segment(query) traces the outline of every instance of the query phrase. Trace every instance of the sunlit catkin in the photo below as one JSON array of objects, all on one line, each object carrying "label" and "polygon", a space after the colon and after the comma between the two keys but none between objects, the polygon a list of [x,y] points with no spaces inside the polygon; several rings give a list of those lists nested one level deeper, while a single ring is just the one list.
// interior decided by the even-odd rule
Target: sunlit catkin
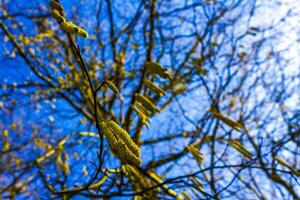
[{"label": "sunlit catkin", "polygon": [[151,120],[147,117],[149,116],[147,116],[142,112],[139,110],[134,106],[132,106],[132,109],[135,111],[139,118],[146,127],[149,128],[149,123],[147,121],[151,122]]},{"label": "sunlit catkin", "polygon": [[144,82],[145,86],[154,92],[161,96],[167,95],[165,94],[167,93],[155,84],[148,80],[144,80]]},{"label": "sunlit catkin", "polygon": [[[129,165],[127,164],[122,166],[122,170],[126,176],[130,181],[135,191],[138,192],[142,191],[147,188],[149,188],[153,186],[152,181],[148,180],[147,180],[146,176],[141,173],[137,170],[135,166]],[[147,198],[148,199],[156,199],[155,196],[155,195],[158,190],[158,188],[155,188],[155,189],[147,191],[143,196]],[[137,199],[139,199],[138,197]]]},{"label": "sunlit catkin", "polygon": [[86,32],[88,31],[83,30],[85,29],[80,28],[78,34],[79,36],[85,38],[89,37],[88,33]]},{"label": "sunlit catkin", "polygon": [[141,161],[139,157],[132,152],[125,143],[124,141],[119,140],[117,143],[118,148],[117,153],[118,151],[118,155],[121,161],[123,161],[123,163],[132,163],[139,166],[141,165]]},{"label": "sunlit catkin", "polygon": [[52,16],[58,23],[62,23],[66,21],[64,17],[60,14],[58,10],[53,10],[52,12]]},{"label": "sunlit catkin", "polygon": [[241,131],[242,130],[242,126],[239,123],[232,120],[226,117],[220,113],[218,113],[214,111],[212,111],[213,116],[218,119],[222,121],[229,126],[234,129],[238,131]]},{"label": "sunlit catkin", "polygon": [[171,73],[167,71],[167,69],[162,67],[161,65],[155,62],[146,62],[144,65],[144,66],[149,73],[153,75],[158,75],[163,78],[167,78],[172,79]]},{"label": "sunlit catkin", "polygon": [[275,160],[282,165],[288,168],[291,172],[297,176],[299,176],[300,178],[300,171],[295,169],[290,165],[286,162],[280,158],[279,157],[275,157],[274,160]]},{"label": "sunlit catkin", "polygon": [[100,123],[100,125],[106,138],[108,139],[110,145],[113,150],[116,148],[117,148],[118,143],[118,139],[114,136],[114,134],[109,128],[105,122],[101,122],[103,123]]},{"label": "sunlit catkin", "polygon": [[[163,187],[165,191],[167,191],[168,194],[176,198],[177,199],[182,199],[182,197],[175,192],[175,191],[171,189],[165,184],[163,184],[162,187]],[[157,182],[153,185],[155,185],[163,183],[163,180],[154,172],[149,172],[149,176],[153,179],[153,181]]]},{"label": "sunlit catkin", "polygon": [[114,133],[115,137],[119,137],[137,157],[140,157],[140,150],[139,148],[134,142],[131,138],[129,134],[115,122],[112,120],[110,120],[106,122],[106,123],[109,129]]},{"label": "sunlit catkin", "polygon": [[50,3],[50,7],[53,9],[52,12],[52,17],[57,21],[64,32],[71,34],[75,34],[81,37],[85,38],[89,37],[88,33],[85,30],[78,26],[74,24],[70,21],[66,21],[64,14],[64,9],[59,3],[55,1],[51,1]]},{"label": "sunlit catkin", "polygon": [[135,99],[139,102],[148,110],[154,113],[159,112],[161,111],[148,99],[148,98],[141,94],[135,94]]},{"label": "sunlit catkin", "polygon": [[63,12],[64,10],[64,9],[60,4],[53,0],[51,0],[50,3],[50,7],[55,10],[59,10],[57,11]]},{"label": "sunlit catkin", "polygon": [[184,191],[181,192],[181,193],[185,200],[192,200],[190,196]]},{"label": "sunlit catkin", "polygon": [[201,164],[203,160],[203,156],[201,152],[193,145],[189,145],[187,148],[190,153],[191,151],[191,153],[198,163]]},{"label": "sunlit catkin", "polygon": [[119,92],[119,90],[118,89],[112,81],[106,80],[105,82],[108,88],[109,88],[116,94],[120,93]]},{"label": "sunlit catkin", "polygon": [[138,185],[143,185],[144,181],[143,179],[145,178],[138,172],[138,171],[135,167],[128,164],[124,164],[126,165],[122,165],[122,170],[123,172],[126,176],[135,186]]},{"label": "sunlit catkin", "polygon": [[229,145],[230,145],[245,156],[245,157],[250,159],[252,158],[252,154],[243,146],[242,146],[238,140],[231,140],[230,142],[229,140]]},{"label": "sunlit catkin", "polygon": [[100,125],[104,134],[108,140],[109,143],[112,151],[122,162],[123,163],[129,163],[137,165],[141,165],[140,155],[140,151],[139,147],[135,144],[126,131],[120,127],[117,123],[112,120],[108,120],[108,121],[101,122],[101,124]]},{"label": "sunlit catkin", "polygon": [[74,34],[78,32],[79,32],[79,28],[71,22],[69,21],[64,21],[66,22],[62,22],[60,25],[64,32],[72,34]]},{"label": "sunlit catkin", "polygon": [[150,112],[141,104],[142,103],[136,102],[136,105],[139,111],[140,111],[145,115],[148,117],[150,116]]}]

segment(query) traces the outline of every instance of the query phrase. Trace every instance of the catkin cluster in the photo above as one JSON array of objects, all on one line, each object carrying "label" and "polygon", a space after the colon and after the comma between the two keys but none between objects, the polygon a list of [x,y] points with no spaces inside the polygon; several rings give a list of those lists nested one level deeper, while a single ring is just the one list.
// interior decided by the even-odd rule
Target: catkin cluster
[{"label": "catkin cluster", "polygon": [[151,100],[147,97],[141,94],[135,94],[136,106],[132,106],[133,109],[136,113],[144,125],[148,128],[149,128],[149,124],[151,121],[149,118],[151,114],[160,112],[160,111]]},{"label": "catkin cluster", "polygon": [[113,153],[124,163],[132,163],[136,165],[141,165],[140,154],[140,150],[139,148],[134,142],[126,131],[122,128],[115,122],[113,120],[109,120],[107,121],[101,122],[101,127],[104,133],[104,134],[108,140]]},{"label": "catkin cluster", "polygon": [[[141,121],[147,128],[149,128],[149,124],[151,121],[149,117],[154,114],[160,112],[160,111],[149,97],[146,96],[141,94],[134,94],[135,100],[135,105],[131,105],[132,109],[134,110]],[[167,78],[172,79],[171,73],[167,71],[167,69],[162,67],[161,65],[155,62],[147,62],[143,65],[148,73],[154,76],[157,75],[163,78]],[[167,94],[164,90],[154,83],[146,79],[143,80],[143,81],[146,88],[150,89],[151,91],[155,93],[160,97],[161,97]]]},{"label": "catkin cluster", "polygon": [[88,37],[88,33],[85,30],[78,26],[74,24],[70,21],[67,21],[65,18],[64,8],[56,1],[52,0],[50,3],[50,7],[52,8],[52,17],[57,21],[64,32],[72,34],[75,34],[81,37],[86,38]]},{"label": "catkin cluster", "polygon": [[[147,177],[139,172],[134,166],[128,165],[123,165],[122,167],[122,171],[129,180],[135,192],[140,192],[152,187],[157,184],[156,183],[148,179],[147,178]],[[151,190],[148,190],[143,196],[144,198],[151,199],[156,199],[157,193],[160,192],[160,188],[158,187]],[[142,199],[137,196],[136,195],[135,199]]]},{"label": "catkin cluster", "polygon": [[[135,166],[129,165],[123,165],[122,167],[122,171],[129,180],[131,183],[133,188],[137,193],[143,191],[147,190],[148,191],[144,193],[143,197],[147,199],[157,199],[158,193],[161,192],[161,188],[163,188],[164,192],[166,192],[175,199],[178,200],[183,200],[183,197],[170,188],[165,184],[163,184],[163,182],[162,178],[158,176],[155,172],[149,171],[151,172],[147,172],[146,171],[147,175],[140,172]],[[142,198],[136,197],[134,198],[136,199],[140,199]],[[149,188],[153,188],[150,191]]]}]

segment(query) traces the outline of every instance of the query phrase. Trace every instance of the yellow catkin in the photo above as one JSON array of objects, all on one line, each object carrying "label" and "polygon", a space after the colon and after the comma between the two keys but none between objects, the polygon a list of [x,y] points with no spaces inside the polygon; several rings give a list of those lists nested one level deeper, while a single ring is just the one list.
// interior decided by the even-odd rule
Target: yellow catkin
[{"label": "yellow catkin", "polygon": [[125,169],[126,168],[128,173],[133,176],[137,179],[143,178],[143,177],[140,172],[136,169],[137,168],[131,165],[125,165]]},{"label": "yellow catkin", "polygon": [[233,140],[229,141],[229,144],[234,148],[241,153],[246,157],[251,159],[252,158],[252,154],[248,151],[247,151],[245,147],[242,146],[238,140]]},{"label": "yellow catkin", "polygon": [[71,32],[70,33],[74,34],[78,34],[81,28],[74,24],[73,22],[69,21],[68,22],[68,26],[70,26]]},{"label": "yellow catkin", "polygon": [[159,74],[164,73],[167,69],[164,68],[159,64],[155,62],[146,62],[144,65],[144,66],[148,72],[149,72],[153,74]]},{"label": "yellow catkin", "polygon": [[53,1],[50,1],[50,7],[55,10],[59,10],[57,11],[63,12],[64,10],[64,9],[60,4],[55,1],[51,0]]},{"label": "yellow catkin", "polygon": [[61,23],[60,24],[60,25],[64,32],[72,34],[76,34],[81,37],[86,38],[89,36],[87,32],[83,29],[81,28],[69,21],[65,21]]},{"label": "yellow catkin", "polygon": [[181,192],[181,193],[185,200],[192,200],[188,194],[184,191]]},{"label": "yellow catkin", "polygon": [[134,106],[132,106],[132,109],[135,111],[142,122],[148,129],[149,127],[149,123],[146,121],[150,121],[148,122],[152,121],[147,117],[149,116],[147,116],[142,112],[139,110]]},{"label": "yellow catkin", "polygon": [[142,189],[144,181],[144,177],[143,177],[137,173],[135,169],[129,165],[127,164],[126,164],[122,166],[122,170],[125,175],[129,180],[131,183],[133,187],[136,192],[140,192]]},{"label": "yellow catkin", "polygon": [[144,80],[145,86],[154,92],[161,96],[167,95],[165,94],[167,93],[155,84],[148,80]]},{"label": "yellow catkin", "polygon": [[98,134],[90,132],[79,132],[78,135],[83,136],[94,137],[98,138],[100,136]]},{"label": "yellow catkin", "polygon": [[65,161],[63,165],[63,170],[66,175],[71,173],[70,172],[69,166],[67,161]]},{"label": "yellow catkin", "polygon": [[145,115],[148,117],[150,116],[150,113],[148,111],[141,103],[137,102],[136,101],[136,105],[139,110]]},{"label": "yellow catkin", "polygon": [[107,138],[112,149],[113,150],[117,148],[118,142],[117,138],[115,137],[113,133],[109,128],[105,122],[103,122],[100,124],[104,134],[106,138]]},{"label": "yellow catkin", "polygon": [[161,183],[163,182],[161,178],[154,172],[149,172],[150,177],[156,181],[156,182]]},{"label": "yellow catkin", "polygon": [[77,30],[73,23],[68,21],[67,21],[60,23],[60,25],[64,32],[72,34],[77,32],[78,30],[79,32],[79,29]]},{"label": "yellow catkin", "polygon": [[161,111],[148,99],[148,98],[141,94],[135,94],[135,99],[139,102],[148,110],[154,113],[159,112]]},{"label": "yellow catkin", "polygon": [[136,165],[141,165],[140,154],[140,150],[139,148],[133,141],[130,137],[128,133],[123,129],[115,122],[112,120],[108,120],[110,121],[105,121],[100,124],[105,136],[106,136],[109,142],[112,152],[124,163],[132,163]]},{"label": "yellow catkin", "polygon": [[[168,193],[170,195],[176,198],[177,199],[182,199],[182,197],[178,195],[175,191],[171,189],[166,185],[162,185],[162,186]],[[149,172],[150,177],[158,183],[155,183],[155,184],[159,183],[163,183],[163,180],[154,172]]]},{"label": "yellow catkin", "polygon": [[191,179],[196,189],[200,191],[203,191],[203,185],[199,182],[197,178],[193,177],[191,177]]},{"label": "yellow catkin", "polygon": [[5,151],[8,151],[10,148],[10,143],[6,140],[3,145],[3,149],[1,150]]},{"label": "yellow catkin", "polygon": [[118,144],[118,148],[117,153],[120,159],[125,163],[132,163],[136,165],[140,166],[142,162],[141,162],[140,158],[135,155],[128,147],[124,142],[124,141],[119,140],[117,144]]},{"label": "yellow catkin", "polygon": [[51,156],[55,153],[55,150],[53,149],[51,150],[44,155],[40,157],[36,160],[38,164],[39,163],[40,163],[47,158]]},{"label": "yellow catkin", "polygon": [[118,89],[112,81],[106,80],[105,82],[108,88],[109,88],[116,94],[120,93],[119,92],[119,90]]},{"label": "yellow catkin", "polygon": [[62,162],[61,154],[59,154],[56,159],[57,164],[62,168],[63,168],[63,160]]},{"label": "yellow catkin", "polygon": [[173,190],[169,188],[168,189],[166,188],[169,195],[170,195],[176,198],[176,200],[181,200],[182,198]]},{"label": "yellow catkin", "polygon": [[154,75],[158,75],[163,78],[167,78],[171,79],[172,77],[170,73],[171,72],[168,72],[166,68],[164,68],[159,64],[155,62],[146,62],[144,65],[144,66],[148,72]]},{"label": "yellow catkin", "polygon": [[234,129],[238,131],[241,131],[242,127],[240,124],[230,119],[219,113],[212,111],[213,116],[218,119],[222,121],[229,126]]},{"label": "yellow catkin", "polygon": [[125,175],[131,180],[129,181],[132,181],[136,183],[140,183],[144,181],[140,181],[144,178],[135,168],[135,167],[128,164],[124,164],[126,165],[122,165],[122,170]]},{"label": "yellow catkin", "polygon": [[121,166],[122,173],[123,172],[127,177],[128,175],[128,170],[126,170],[126,165],[127,164]]},{"label": "yellow catkin", "polygon": [[87,31],[80,27],[74,24],[70,21],[66,21],[66,20],[63,13],[64,13],[64,9],[60,4],[55,1],[51,1],[50,3],[50,7],[53,9],[52,12],[52,17],[57,21],[64,32],[71,34],[75,34],[81,37],[85,38],[89,37]]},{"label": "yellow catkin", "polygon": [[[148,188],[150,188],[157,185],[158,184],[156,180],[155,182],[152,177],[154,172],[150,172],[149,175],[152,178],[147,177],[142,173],[134,166],[126,164],[122,166],[122,170],[131,183],[133,188],[136,191],[134,192],[139,192],[143,191]],[[160,188],[161,187],[156,187],[156,188],[149,190],[143,194],[143,198],[138,197],[137,195],[135,199],[144,199],[144,198],[149,199],[157,199],[157,194],[161,191]],[[161,180],[159,177],[157,178]]]},{"label": "yellow catkin", "polygon": [[51,15],[52,15],[53,18],[59,23],[65,22],[66,21],[64,17],[60,14],[58,10],[53,10]]},{"label": "yellow catkin", "polygon": [[191,152],[191,153],[198,163],[201,164],[203,160],[203,156],[201,152],[193,145],[191,145],[187,147],[188,151]]},{"label": "yellow catkin", "polygon": [[[45,155],[41,156],[39,158],[38,157],[36,161],[39,163],[53,155],[56,151],[55,149],[51,149],[53,150],[48,151]],[[63,147],[64,145],[70,137],[70,135],[67,135],[65,138],[58,143],[57,147],[57,151],[62,151],[64,147]]]},{"label": "yellow catkin", "polygon": [[129,134],[115,122],[112,120],[110,120],[106,122],[109,128],[116,136],[121,138],[131,151],[138,157],[140,157],[140,150],[139,148],[134,142],[131,138]]},{"label": "yellow catkin", "polygon": [[300,171],[298,171],[295,169],[290,165],[283,160],[278,157],[275,157],[274,160],[275,160],[282,165],[288,168],[291,172],[297,176],[300,176]]},{"label": "yellow catkin", "polygon": [[168,79],[167,78],[171,80],[172,79],[172,75],[171,72],[168,71],[164,71],[166,72],[160,75],[162,78]]},{"label": "yellow catkin", "polygon": [[274,160],[275,160],[280,163],[280,164],[289,168],[291,167],[291,166],[287,164],[287,163],[278,157],[275,157]]},{"label": "yellow catkin", "polygon": [[2,149],[3,151],[7,151],[10,150],[11,145],[10,147],[10,145],[8,131],[6,130],[4,130],[2,134],[3,134],[4,138],[3,146]]},{"label": "yellow catkin", "polygon": [[89,33],[88,35],[87,31],[83,30],[85,29],[80,28],[78,34],[80,37],[87,38],[89,37]]},{"label": "yellow catkin", "polygon": [[129,179],[132,183],[136,191],[140,191],[146,188],[151,187],[150,183],[152,182],[147,181],[146,177],[137,170],[135,166],[130,165],[126,164],[122,169],[123,169],[125,174]]},{"label": "yellow catkin", "polygon": [[8,134],[8,130],[3,130],[2,134],[3,134],[4,137],[8,137],[9,133]]},{"label": "yellow catkin", "polygon": [[174,94],[179,95],[185,92],[188,88],[184,85],[177,85],[174,89]]}]

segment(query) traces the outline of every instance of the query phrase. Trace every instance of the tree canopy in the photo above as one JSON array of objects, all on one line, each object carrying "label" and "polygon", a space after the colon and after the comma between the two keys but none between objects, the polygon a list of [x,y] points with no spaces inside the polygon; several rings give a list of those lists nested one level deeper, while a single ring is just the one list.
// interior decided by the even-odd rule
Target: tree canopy
[{"label": "tree canopy", "polygon": [[0,199],[135,199],[300,199],[300,109],[300,77],[298,49],[298,10],[296,1],[218,0],[115,0],[69,1],[47,0],[27,2],[23,0],[3,0],[0,4],[2,11],[0,17],[0,129]]}]

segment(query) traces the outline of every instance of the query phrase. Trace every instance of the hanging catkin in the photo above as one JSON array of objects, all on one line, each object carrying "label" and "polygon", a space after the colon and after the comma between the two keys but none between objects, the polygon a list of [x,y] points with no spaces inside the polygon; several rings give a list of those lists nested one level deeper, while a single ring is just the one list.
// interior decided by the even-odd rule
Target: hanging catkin
[{"label": "hanging catkin", "polygon": [[112,151],[123,163],[132,163],[136,165],[141,165],[140,155],[141,155],[139,147],[137,146],[131,138],[129,134],[115,122],[112,120],[109,120],[105,121],[100,123],[102,124],[100,124],[104,134],[108,140],[109,143]]}]

